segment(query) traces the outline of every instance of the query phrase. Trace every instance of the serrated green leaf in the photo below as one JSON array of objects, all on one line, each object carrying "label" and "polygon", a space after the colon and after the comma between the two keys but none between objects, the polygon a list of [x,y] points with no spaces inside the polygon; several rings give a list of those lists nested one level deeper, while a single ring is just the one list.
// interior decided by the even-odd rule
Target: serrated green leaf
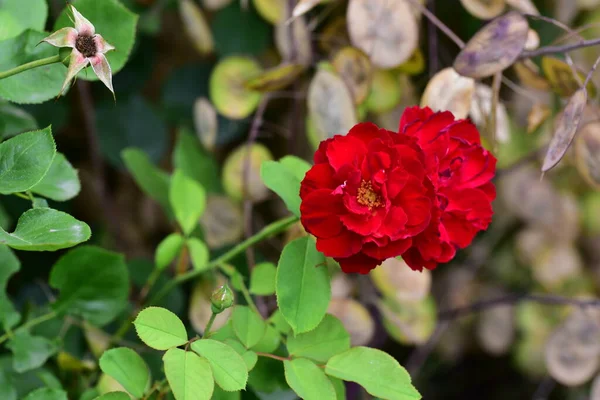
[{"label": "serrated green leaf", "polygon": [[[67,70],[61,63],[57,63],[28,70],[4,79],[0,80],[0,97],[16,103],[42,103],[58,95],[65,77]],[[37,45],[49,34],[28,29],[17,36],[0,42],[0,71],[5,71],[29,62],[58,55],[58,49],[46,43]]]},{"label": "serrated green leaf", "polygon": [[8,194],[27,191],[40,182],[49,170],[55,156],[56,150],[50,127],[43,130],[24,133],[8,140],[0,144],[0,194]]},{"label": "serrated green leaf", "polygon": [[261,340],[265,333],[266,329],[266,325],[262,318],[247,306],[235,306],[232,317],[232,326],[239,340],[247,348],[251,348],[257,344]]},{"label": "serrated green leaf", "polygon": [[155,263],[157,269],[162,270],[168,266],[181,252],[185,243],[185,239],[181,235],[177,233],[173,233],[168,236],[160,242],[156,250],[155,257]]},{"label": "serrated green leaf", "polygon": [[287,244],[282,252],[277,269],[277,300],[281,312],[296,334],[307,332],[317,327],[325,315],[331,296],[330,282],[324,255],[316,250],[314,239],[307,237],[301,237]]},{"label": "serrated green leaf", "polygon": [[170,349],[163,357],[165,374],[170,386],[176,400],[210,400],[214,389],[214,380],[210,364],[206,359],[199,357],[196,353],[179,349]]},{"label": "serrated green leaf", "polygon": [[196,238],[189,238],[187,241],[187,245],[189,250],[193,268],[196,270],[205,270],[208,265],[209,259],[209,252],[208,248],[205,243],[200,240]]},{"label": "serrated green leaf", "polygon": [[285,335],[287,335],[291,332],[292,328],[283,316],[283,315],[279,309],[278,309],[269,317],[268,322],[274,326],[277,331]]},{"label": "serrated green leaf", "polygon": [[94,400],[131,400],[130,396],[126,393],[125,392],[115,391],[116,392],[112,392],[106,393],[98,397],[95,397]]},{"label": "serrated green leaf", "polygon": [[58,349],[56,341],[52,341],[44,337],[31,335],[28,331],[18,331],[5,346],[13,352],[13,367],[16,372],[21,373],[41,367]]},{"label": "serrated green leaf", "polygon": [[129,292],[129,276],[123,255],[93,246],[81,246],[70,251],[60,258],[54,265],[51,271],[49,284],[61,292],[53,306],[57,312],[71,314],[80,316],[94,325],[102,326],[110,322],[120,314],[127,304]]},{"label": "serrated green leaf", "polygon": [[169,192],[169,199],[176,218],[184,233],[188,235],[192,232],[199,222],[201,216],[205,209],[206,203],[206,196],[204,188],[194,180],[190,178],[181,170],[176,170],[172,177]]},{"label": "serrated green leaf", "polygon": [[325,362],[334,355],[344,352],[350,348],[350,336],[340,321],[335,317],[331,315],[326,315],[319,325],[312,331],[296,335],[297,336],[290,335],[286,344],[290,355],[298,357],[305,357],[320,362]]},{"label": "serrated green leaf", "polygon": [[35,130],[38,128],[37,122],[33,116],[24,110],[9,103],[4,103],[0,102],[0,140],[8,138],[16,135],[22,133]]},{"label": "serrated green leaf", "polygon": [[408,372],[390,355],[380,350],[364,347],[355,347],[333,357],[327,362],[325,370],[326,374],[346,381],[352,381],[364,387],[367,392],[373,396],[391,400],[399,400],[420,399],[421,395],[412,384]]},{"label": "serrated green leaf", "polygon": [[266,353],[271,353],[275,351],[279,346],[281,342],[281,338],[278,331],[272,326],[267,324],[266,326],[265,333],[258,343],[254,346],[252,348],[254,351]]},{"label": "serrated green leaf", "polygon": [[6,293],[7,284],[12,275],[20,270],[20,261],[7,246],[0,245],[0,264],[3,268],[0,268],[0,325],[5,330],[12,328],[20,321],[20,314],[15,309],[12,303],[9,299]]},{"label": "serrated green leaf", "polygon": [[218,330],[210,334],[210,338],[215,340],[224,341],[230,339],[237,340],[237,336],[233,328],[233,324],[231,318]]},{"label": "serrated green leaf", "polygon": [[22,0],[3,0],[0,4],[1,10],[13,16],[18,22],[21,30],[14,32],[14,36],[22,32],[22,30],[28,29],[43,30],[48,16],[48,6],[46,0],[28,0],[26,8],[23,4]]},{"label": "serrated green leaf", "polygon": [[285,374],[286,380],[290,387],[297,393],[299,397],[305,400],[336,400],[336,394],[333,386],[321,368],[308,359],[299,358],[290,361],[288,360],[284,361]]},{"label": "serrated green leaf", "polygon": [[170,181],[169,175],[155,166],[150,160],[147,154],[142,150],[135,148],[126,148],[121,154],[124,163],[138,185],[144,193],[156,201],[166,210],[170,210],[170,205],[168,196]]},{"label": "serrated green leaf", "polygon": [[256,353],[251,350],[247,350],[242,343],[241,343],[236,339],[226,339],[222,341],[233,348],[243,359],[246,365],[247,370],[250,371],[253,369],[256,364],[258,357]]},{"label": "serrated green leaf", "polygon": [[184,325],[177,315],[166,309],[158,307],[148,307],[141,311],[133,322],[137,333],[141,340],[148,346],[158,350],[165,350],[185,344],[188,340],[187,333]]},{"label": "serrated green leaf", "polygon": [[220,181],[219,168],[213,156],[202,148],[198,140],[185,129],[180,129],[174,151],[173,156],[173,161],[175,168],[183,171],[186,175],[199,183],[210,193],[221,192]]},{"label": "serrated green leaf", "polygon": [[[127,61],[133,47],[135,40],[138,16],[130,11],[117,0],[76,0],[69,2],[86,18],[94,25],[97,34],[102,35],[105,40],[110,44],[115,47],[116,50],[106,53],[113,75],[121,70]],[[69,13],[66,6],[57,19],[55,24],[54,31],[64,27],[72,27],[73,24],[69,18]],[[97,78],[95,74],[82,71],[78,76],[79,79],[95,81]]]},{"label": "serrated green leaf", "polygon": [[237,391],[238,392],[229,392],[225,391],[219,387],[215,386],[213,394],[212,400],[240,400],[241,398],[241,392]]},{"label": "serrated green leaf", "polygon": [[300,185],[305,174],[310,168],[310,164],[299,158],[292,156],[285,156],[279,161],[266,161],[261,166],[261,178],[267,187],[279,195],[285,203],[289,211],[295,215],[300,217]]},{"label": "serrated green leaf", "polygon": [[29,210],[22,214],[17,223],[16,229],[13,233],[9,233],[0,228],[0,244],[4,244],[17,250],[36,251],[52,251],[72,247],[89,239],[91,235],[91,231],[88,225],[63,212],[48,208],[36,208]]},{"label": "serrated green leaf", "polygon": [[150,376],[149,369],[145,362],[136,352],[129,348],[122,347],[108,350],[104,352],[99,361],[99,365],[102,371],[113,378],[118,382],[130,393],[135,397],[139,398],[143,396],[150,383]]},{"label": "serrated green leaf", "polygon": [[216,383],[225,391],[237,391],[245,389],[248,378],[248,373],[246,365],[242,357],[231,347],[224,343],[215,340],[207,339],[202,339],[192,343],[191,348],[197,353],[208,360],[212,368],[213,375]]},{"label": "serrated green leaf", "polygon": [[22,400],[68,400],[67,395],[65,391],[59,389],[45,388],[41,388],[33,391],[28,394]]},{"label": "serrated green leaf", "polygon": [[258,263],[252,270],[249,289],[250,293],[265,296],[275,294],[276,274],[277,273],[275,265],[271,263]]},{"label": "serrated green leaf", "polygon": [[77,170],[76,171],[62,153],[57,153],[55,156],[49,169],[41,181],[31,188],[32,192],[56,201],[66,201],[71,199],[79,194],[81,187]]}]

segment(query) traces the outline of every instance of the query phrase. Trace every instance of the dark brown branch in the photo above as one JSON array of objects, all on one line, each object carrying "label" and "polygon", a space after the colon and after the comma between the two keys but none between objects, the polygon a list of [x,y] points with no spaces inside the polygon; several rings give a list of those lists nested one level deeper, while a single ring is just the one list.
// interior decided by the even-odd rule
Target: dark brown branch
[{"label": "dark brown branch", "polygon": [[438,313],[439,320],[452,320],[484,311],[488,309],[501,306],[514,305],[518,303],[527,301],[549,306],[566,305],[574,306],[582,308],[593,307],[600,307],[600,299],[580,299],[554,295],[542,294],[510,294],[499,297],[488,299],[473,303],[469,305],[452,309],[443,310]]}]

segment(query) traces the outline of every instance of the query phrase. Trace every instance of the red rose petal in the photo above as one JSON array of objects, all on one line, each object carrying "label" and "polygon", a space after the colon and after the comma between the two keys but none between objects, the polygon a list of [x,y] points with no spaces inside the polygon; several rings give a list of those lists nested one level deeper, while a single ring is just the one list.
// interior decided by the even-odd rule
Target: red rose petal
[{"label": "red rose petal", "polygon": [[339,219],[339,216],[343,209],[341,197],[332,195],[330,190],[325,189],[321,189],[312,192],[303,199],[300,209],[301,215],[301,222],[306,230],[317,237],[329,238],[338,235],[341,231],[343,227]]},{"label": "red rose petal", "polygon": [[367,256],[363,254],[358,254],[351,257],[345,258],[336,258],[335,260],[339,263],[341,268],[343,272],[347,273],[351,273],[368,274],[371,270],[375,268],[382,263],[382,261]]},{"label": "red rose petal", "polygon": [[348,257],[359,252],[362,246],[362,240],[360,236],[345,229],[342,229],[339,235],[330,238],[317,237],[316,248],[325,255],[329,257]]}]

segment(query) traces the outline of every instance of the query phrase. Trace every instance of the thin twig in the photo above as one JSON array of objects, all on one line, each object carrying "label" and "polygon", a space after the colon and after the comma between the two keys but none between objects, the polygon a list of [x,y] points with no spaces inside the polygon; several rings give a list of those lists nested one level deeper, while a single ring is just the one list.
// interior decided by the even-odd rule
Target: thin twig
[{"label": "thin twig", "polygon": [[518,57],[518,60],[536,57],[545,55],[561,53],[565,53],[579,49],[587,47],[595,46],[600,44],[600,38],[594,38],[596,39],[585,40],[577,43],[561,45],[553,46],[547,46],[536,49],[535,50],[525,51]]},{"label": "thin twig", "polygon": [[446,25],[440,20],[431,12],[417,0],[408,0],[412,5],[420,10],[428,19],[431,22],[439,29],[457,45],[461,49],[465,46],[465,42],[461,39]]},{"label": "thin twig", "polygon": [[[427,28],[428,32],[428,39],[429,61],[429,73],[430,79],[435,74],[436,74],[439,68],[438,49],[438,38],[437,34],[436,27],[431,20],[428,20]],[[432,15],[435,15],[435,0],[430,0],[427,6]]]},{"label": "thin twig", "polygon": [[547,376],[539,385],[535,392],[533,396],[533,400],[547,400],[553,390],[556,386],[556,381],[549,376]]}]

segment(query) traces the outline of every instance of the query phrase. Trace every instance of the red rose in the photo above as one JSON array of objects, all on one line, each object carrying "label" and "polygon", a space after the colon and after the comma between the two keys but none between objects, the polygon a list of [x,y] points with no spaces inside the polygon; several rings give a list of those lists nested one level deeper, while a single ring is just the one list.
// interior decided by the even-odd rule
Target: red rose
[{"label": "red rose", "polygon": [[448,262],[453,258],[457,249],[467,247],[479,231],[487,229],[491,221],[493,212],[491,203],[496,197],[495,187],[491,181],[495,173],[496,158],[481,146],[479,133],[473,124],[466,120],[455,120],[451,112],[441,112],[435,113],[429,108],[412,107],[405,110],[400,122],[399,134],[415,138],[425,155],[427,175],[435,189],[434,211],[429,225],[423,232],[413,238],[413,245],[401,256],[411,268],[419,270],[423,268],[433,269],[440,263]]},{"label": "red rose", "polygon": [[344,272],[357,272],[365,274],[387,259],[403,254],[413,245],[412,238],[429,226],[435,199],[434,188],[426,172],[426,157],[417,144],[417,138],[384,130],[371,123],[357,124],[346,136],[337,135],[321,143],[314,157],[314,165],[307,173],[301,184],[301,222],[307,231],[316,237],[318,250],[339,262]]}]

